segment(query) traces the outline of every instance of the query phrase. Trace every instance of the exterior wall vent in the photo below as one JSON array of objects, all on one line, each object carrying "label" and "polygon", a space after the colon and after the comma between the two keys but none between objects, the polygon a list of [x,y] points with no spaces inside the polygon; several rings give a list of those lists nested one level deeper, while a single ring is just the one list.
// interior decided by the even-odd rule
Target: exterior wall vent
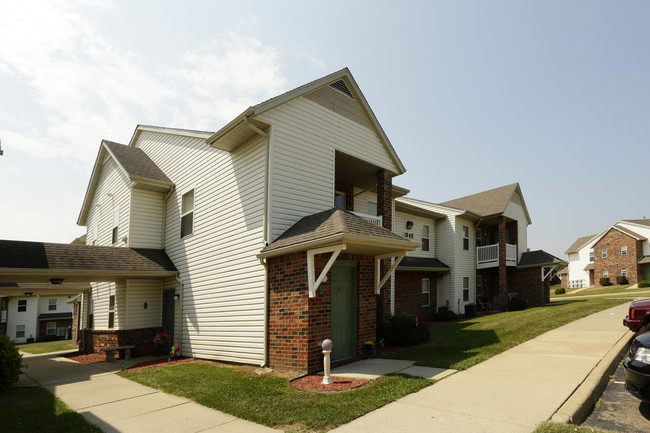
[{"label": "exterior wall vent", "polygon": [[351,98],[355,99],[354,98],[352,94],[342,79],[332,84],[329,86],[337,90]]}]

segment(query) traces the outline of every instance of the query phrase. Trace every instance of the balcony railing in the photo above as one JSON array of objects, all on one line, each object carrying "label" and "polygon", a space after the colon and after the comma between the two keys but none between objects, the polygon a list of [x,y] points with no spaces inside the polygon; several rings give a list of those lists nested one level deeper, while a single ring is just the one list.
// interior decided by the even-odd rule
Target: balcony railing
[{"label": "balcony railing", "polygon": [[379,226],[382,226],[382,216],[376,216],[362,213],[358,212],[351,212],[354,214],[367,221]]},{"label": "balcony railing", "polygon": [[[477,247],[477,268],[484,268],[495,267],[499,265],[499,245],[497,244]],[[517,266],[517,245],[506,244],[506,266]]]}]

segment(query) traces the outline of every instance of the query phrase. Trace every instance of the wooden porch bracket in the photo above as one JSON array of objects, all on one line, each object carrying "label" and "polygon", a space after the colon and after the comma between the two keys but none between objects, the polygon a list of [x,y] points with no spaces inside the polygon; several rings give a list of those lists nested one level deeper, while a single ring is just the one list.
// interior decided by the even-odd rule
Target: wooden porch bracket
[{"label": "wooden porch bracket", "polygon": [[545,274],[545,266],[542,266],[541,269],[541,280],[544,281],[552,273],[555,268],[554,266],[550,267],[550,269]]},{"label": "wooden porch bracket", "polygon": [[[308,283],[309,298],[315,298],[317,290],[325,279],[327,274],[338,257],[341,252],[346,249],[346,244],[341,244],[341,245],[325,247],[316,249],[307,250]],[[320,254],[329,253],[333,253],[317,279],[315,279],[315,261],[314,256]]]},{"label": "wooden porch bracket", "polygon": [[[407,251],[403,251],[396,253],[392,253],[381,255],[375,256],[375,294],[380,294],[381,289],[391,275],[395,270],[401,261],[406,255]],[[383,278],[381,276],[381,259],[395,258],[395,260],[391,267]]]}]

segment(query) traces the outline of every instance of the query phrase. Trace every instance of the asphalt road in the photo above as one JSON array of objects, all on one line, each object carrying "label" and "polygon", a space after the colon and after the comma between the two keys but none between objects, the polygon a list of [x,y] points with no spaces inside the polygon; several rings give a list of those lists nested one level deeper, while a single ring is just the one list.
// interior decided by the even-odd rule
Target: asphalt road
[{"label": "asphalt road", "polygon": [[650,404],[642,402],[630,394],[625,388],[625,379],[622,361],[614,374],[614,378],[609,381],[608,385],[601,398],[592,412],[582,425],[590,427],[614,431],[622,433],[635,433],[650,432]]}]

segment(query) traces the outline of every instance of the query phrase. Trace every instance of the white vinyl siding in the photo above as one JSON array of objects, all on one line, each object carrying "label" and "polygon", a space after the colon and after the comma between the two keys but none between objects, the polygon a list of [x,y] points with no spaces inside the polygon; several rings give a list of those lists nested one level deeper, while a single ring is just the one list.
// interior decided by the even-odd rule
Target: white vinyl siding
[{"label": "white vinyl siding", "polygon": [[[423,226],[429,226],[429,251],[422,251],[422,247],[418,247],[416,250],[407,252],[407,256],[412,257],[421,257],[436,258],[436,245],[436,240],[435,220],[416,216],[400,211],[396,211],[393,220],[394,232],[415,242],[421,242],[421,238],[423,231]],[[414,226],[410,229],[406,228],[406,221],[412,221]]]},{"label": "white vinyl siding", "polygon": [[131,200],[131,217],[129,239],[128,245],[133,248],[145,248],[162,249],[163,214],[163,194],[139,189],[133,189]]},{"label": "white vinyl siding", "polygon": [[316,213],[333,207],[335,172],[334,174],[335,151],[339,151],[393,172],[399,172],[394,162],[379,140],[375,132],[306,98],[298,98],[280,106],[260,116],[261,120],[273,125],[272,130],[271,157],[270,165],[273,189],[270,199],[272,208],[272,241],[302,217]]},{"label": "white vinyl siding", "polygon": [[[260,139],[239,147],[231,153],[209,147],[204,139],[149,131],[142,131],[136,143],[176,185],[176,190],[167,201],[166,218],[165,250],[176,266],[183,283],[183,311],[180,313],[181,303],[176,304],[177,318],[182,314],[183,340],[179,342],[184,355],[209,359],[260,364],[264,361],[265,283],[265,271],[256,256],[264,246],[263,235],[266,147],[266,142]],[[194,235],[180,238],[181,192],[185,192],[195,188]],[[333,198],[330,191],[329,204]]]},{"label": "white vinyl siding", "polygon": [[[646,226],[646,225],[628,222],[620,221],[616,224],[631,230],[633,232],[638,234],[646,239],[650,239],[650,226]],[[643,250],[643,255],[650,256],[650,243],[648,240],[644,240],[642,244]],[[633,244],[628,246],[628,254],[632,254],[635,249]],[[629,252],[630,248],[632,252]]]},{"label": "white vinyl siding", "polygon": [[157,327],[162,326],[162,299],[163,281],[160,279],[138,279],[136,280],[127,280],[126,285],[126,317],[124,329],[135,329]]}]

